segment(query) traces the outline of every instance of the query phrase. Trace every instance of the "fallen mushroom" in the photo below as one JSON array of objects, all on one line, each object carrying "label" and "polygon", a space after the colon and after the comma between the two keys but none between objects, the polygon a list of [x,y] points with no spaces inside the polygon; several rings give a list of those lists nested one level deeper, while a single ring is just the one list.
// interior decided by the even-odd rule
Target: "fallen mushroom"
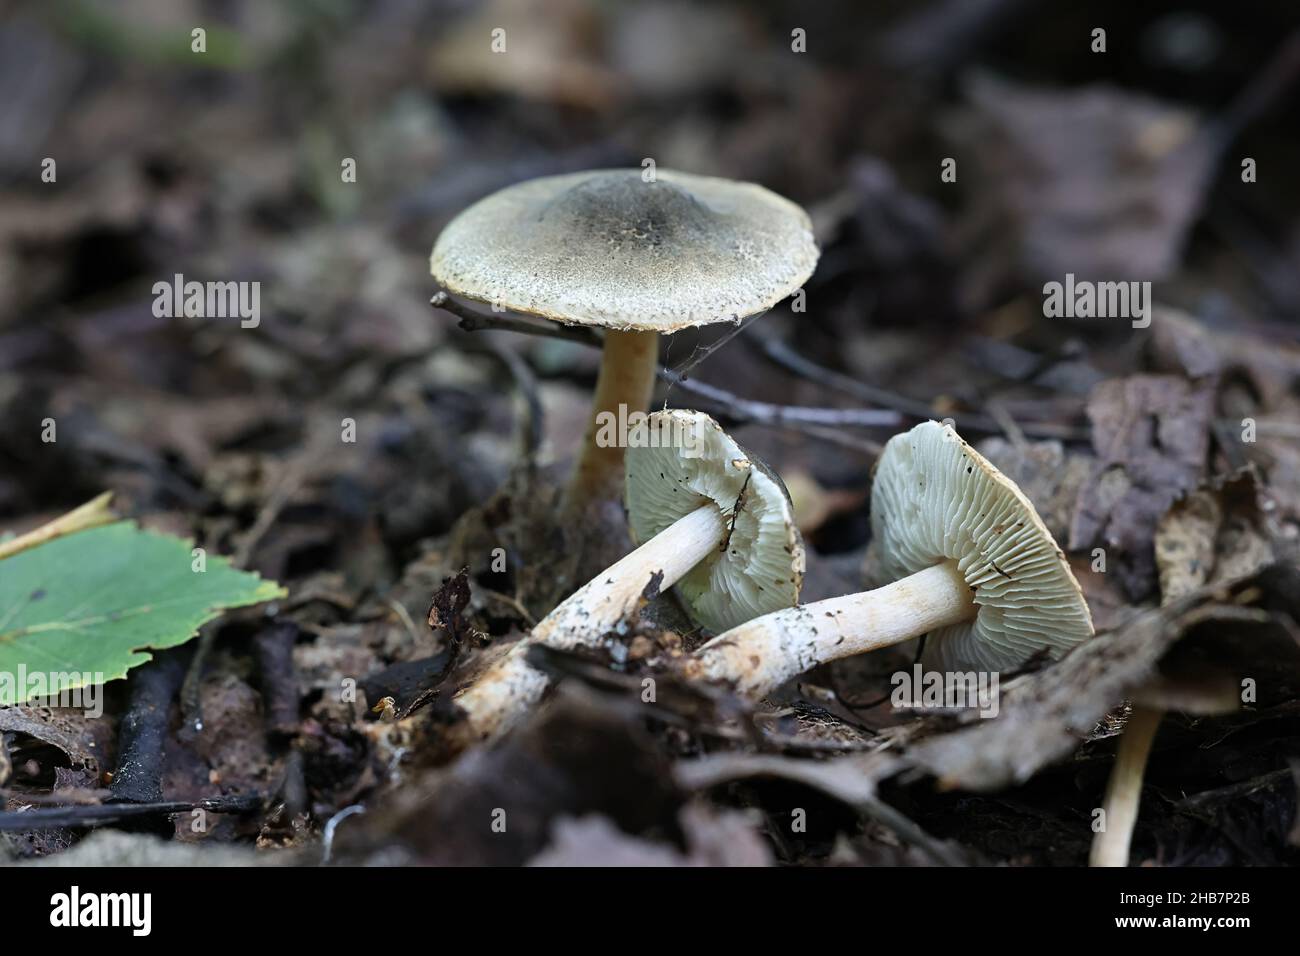
[{"label": "fallen mushroom", "polygon": [[500,308],[565,323],[605,328],[604,349],[589,426],[566,496],[565,510],[617,498],[623,475],[624,443],[600,440],[602,424],[648,408],[658,362],[658,334],[722,321],[735,322],[768,309],[798,289],[811,274],[819,257],[808,216],[799,206],[757,185],[658,169],[650,182],[640,168],[590,171],[540,178],[513,185],[484,198],[457,216],[441,233],[431,254],[431,274],[448,292]]},{"label": "fallen mushroom", "polygon": [[529,646],[540,643],[564,649],[597,645],[608,633],[624,628],[648,593],[677,585],[691,613],[711,629],[722,629],[796,602],[802,580],[804,552],[787,493],[778,478],[731,439],[711,417],[695,411],[669,410],[650,415],[644,432],[653,445],[634,445],[629,453],[626,498],[632,532],[641,545],[574,593],[453,700],[464,716],[447,731],[451,749],[505,732],[538,701],[548,685],[547,676],[526,662]]},{"label": "fallen mushroom", "polygon": [[817,665],[928,635],[926,666],[942,671],[999,670],[1018,666],[1043,649],[1055,657],[1093,634],[1090,613],[1067,562],[1035,510],[1018,488],[947,426],[927,421],[889,440],[879,460],[872,491],[873,532],[883,571],[896,580],[885,587],[776,611],[734,627],[700,648],[685,664],[687,676],[728,682],[742,695],[755,699]]}]

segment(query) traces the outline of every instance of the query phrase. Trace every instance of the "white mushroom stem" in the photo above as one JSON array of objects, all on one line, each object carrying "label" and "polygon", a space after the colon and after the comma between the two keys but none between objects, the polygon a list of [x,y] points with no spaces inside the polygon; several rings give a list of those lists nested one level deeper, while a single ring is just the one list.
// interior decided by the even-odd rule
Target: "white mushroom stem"
[{"label": "white mushroom stem", "polygon": [[723,633],[699,649],[684,666],[688,677],[729,682],[741,696],[757,699],[801,673],[823,663],[893,645],[974,616],[977,610],[970,588],[953,561],[946,561],[878,589],[847,595],[766,614]]},{"label": "white mushroom stem", "polygon": [[719,546],[727,532],[727,523],[718,507],[710,502],[683,517],[586,584],[539,622],[529,637],[518,642],[510,651],[453,699],[465,716],[450,728],[448,744],[458,750],[472,742],[492,737],[507,730],[539,700],[549,684],[547,675],[528,664],[525,657],[532,644],[544,644],[565,649],[597,646],[606,634],[623,627],[637,609],[647,587],[659,574],[658,589],[668,589]]},{"label": "white mushroom stem", "polygon": [[658,362],[658,332],[606,330],[604,337],[603,355],[593,401],[591,417],[581,451],[566,494],[566,510],[582,509],[587,503],[617,499],[622,484],[625,447],[622,441],[603,445],[598,442],[604,412],[613,415],[616,422],[624,419],[619,415],[620,405],[625,406],[628,413],[644,413],[652,397]]},{"label": "white mushroom stem", "polygon": [[1101,867],[1123,867],[1128,866],[1132,834],[1136,823],[1146,763],[1163,713],[1162,709],[1134,705],[1119,742],[1104,800],[1104,828],[1095,835],[1090,854],[1089,865]]}]

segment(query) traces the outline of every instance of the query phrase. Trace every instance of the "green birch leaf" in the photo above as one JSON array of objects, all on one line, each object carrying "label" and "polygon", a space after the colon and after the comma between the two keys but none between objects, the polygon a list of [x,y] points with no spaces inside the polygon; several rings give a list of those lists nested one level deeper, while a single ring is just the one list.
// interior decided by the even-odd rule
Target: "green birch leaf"
[{"label": "green birch leaf", "polygon": [[122,521],[71,534],[0,560],[0,706],[19,703],[33,694],[31,674],[42,674],[50,693],[126,676],[128,670],[150,660],[149,649],[160,650],[181,644],[195,636],[199,627],[229,609],[283,597],[286,592],[276,583],[236,569],[226,559],[208,555],[205,570],[195,571],[191,542],[141,530],[133,522]]}]

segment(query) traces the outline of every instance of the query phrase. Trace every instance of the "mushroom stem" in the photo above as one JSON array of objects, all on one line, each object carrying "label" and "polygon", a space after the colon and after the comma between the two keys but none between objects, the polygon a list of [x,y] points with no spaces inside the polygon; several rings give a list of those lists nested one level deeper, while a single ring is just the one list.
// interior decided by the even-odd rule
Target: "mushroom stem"
[{"label": "mushroom stem", "polygon": [[472,742],[492,737],[510,728],[541,697],[549,682],[548,676],[526,662],[529,646],[543,644],[565,649],[596,646],[606,633],[618,629],[630,618],[650,586],[659,591],[671,586],[718,547],[728,527],[718,506],[708,503],[683,517],[590,581],[547,615],[532,632],[452,700],[465,714],[449,731],[449,745],[457,751]]},{"label": "mushroom stem", "polygon": [[1116,759],[1107,786],[1104,802],[1104,828],[1095,835],[1090,854],[1089,865],[1100,867],[1124,867],[1128,865],[1132,835],[1137,817],[1146,763],[1163,713],[1161,709],[1135,705],[1117,747]]},{"label": "mushroom stem", "polygon": [[954,561],[948,560],[877,589],[783,609],[757,618],[721,634],[700,648],[685,665],[689,677],[726,681],[742,696],[758,699],[795,676],[820,664],[899,643],[973,616],[976,611],[970,589]]},{"label": "mushroom stem", "polygon": [[620,406],[625,406],[627,414],[645,411],[651,399],[658,365],[658,332],[607,330],[604,337],[603,355],[592,406],[592,413],[582,448],[566,494],[566,510],[580,509],[588,502],[617,499],[622,480],[625,449],[623,441],[601,442],[600,433],[607,413],[620,422]]}]

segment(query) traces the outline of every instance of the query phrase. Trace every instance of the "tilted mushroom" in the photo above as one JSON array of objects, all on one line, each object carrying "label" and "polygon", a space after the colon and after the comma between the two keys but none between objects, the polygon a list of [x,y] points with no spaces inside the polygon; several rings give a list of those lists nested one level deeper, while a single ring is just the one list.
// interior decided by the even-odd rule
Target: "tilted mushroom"
[{"label": "tilted mushroom", "polygon": [[566,497],[566,511],[589,502],[616,499],[623,477],[623,445],[597,441],[603,413],[643,412],[649,404],[657,368],[658,335],[705,324],[737,321],[768,309],[798,289],[813,272],[818,256],[808,215],[795,204],[757,185],[658,169],[650,182],[640,168],[580,172],[525,181],[489,195],[462,212],[442,231],[431,253],[431,274],[449,293],[566,324],[605,328],[604,349],[589,426]]},{"label": "tilted mushroom", "polygon": [[794,605],[798,599],[805,563],[804,547],[795,523],[790,497],[779,477],[756,457],[743,450],[709,415],[689,410],[670,410],[650,416],[646,433],[662,438],[654,445],[630,449],[627,463],[626,500],[633,539],[639,543],[661,538],[696,510],[722,514],[727,527],[711,552],[700,556],[676,584],[691,616],[715,633],[776,609]]},{"label": "tilted mushroom", "polygon": [[700,648],[685,665],[688,676],[727,681],[742,695],[759,698],[791,678],[823,663],[927,635],[926,666],[945,671],[1000,670],[1018,666],[1043,649],[1055,657],[1093,635],[1091,616],[1075,578],[1051,534],[1019,488],[945,425],[927,421],[889,440],[878,462],[872,492],[872,526],[881,567],[895,581],[881,588],[776,611],[732,628]]},{"label": "tilted mushroom", "polygon": [[547,676],[526,663],[528,647],[540,643],[565,649],[597,645],[609,633],[626,627],[648,591],[678,585],[691,614],[713,629],[722,629],[796,602],[804,568],[804,551],[786,491],[777,477],[735,443],[711,417],[695,411],[671,410],[650,415],[643,431],[651,445],[635,445],[629,450],[626,501],[634,536],[644,543],[573,594],[453,700],[464,714],[448,731],[447,741],[453,750],[506,731],[540,699],[548,684]]}]

